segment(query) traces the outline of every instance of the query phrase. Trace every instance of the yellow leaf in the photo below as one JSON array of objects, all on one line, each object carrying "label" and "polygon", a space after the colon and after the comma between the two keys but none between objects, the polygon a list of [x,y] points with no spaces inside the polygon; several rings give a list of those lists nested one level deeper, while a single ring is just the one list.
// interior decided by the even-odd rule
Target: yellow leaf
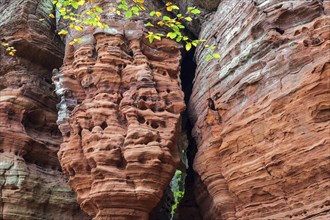
[{"label": "yellow leaf", "polygon": [[97,22],[99,23],[97,24],[100,28],[104,28],[104,26],[101,22]]},{"label": "yellow leaf", "polygon": [[172,3],[173,2],[168,2],[167,1],[166,6],[170,6]]},{"label": "yellow leaf", "polygon": [[60,35],[64,35],[68,34],[68,31],[64,30],[62,30],[57,34]]},{"label": "yellow leaf", "polygon": [[75,26],[75,29],[78,31],[82,31],[82,27],[78,26]]},{"label": "yellow leaf", "polygon": [[50,13],[49,16],[50,18],[54,19],[55,18],[54,14]]},{"label": "yellow leaf", "polygon": [[187,17],[184,19],[190,22],[192,21],[192,18],[191,17]]},{"label": "yellow leaf", "polygon": [[72,22],[69,26],[70,29],[73,29],[74,28],[74,24]]},{"label": "yellow leaf", "polygon": [[119,16],[121,13],[118,9],[116,12]]},{"label": "yellow leaf", "polygon": [[140,4],[144,3],[144,0],[135,0],[135,2],[142,3]]},{"label": "yellow leaf", "polygon": [[155,13],[157,17],[163,16],[162,15],[162,13],[157,11],[156,13]]},{"label": "yellow leaf", "polygon": [[167,7],[166,10],[168,11],[172,11],[172,7]]}]

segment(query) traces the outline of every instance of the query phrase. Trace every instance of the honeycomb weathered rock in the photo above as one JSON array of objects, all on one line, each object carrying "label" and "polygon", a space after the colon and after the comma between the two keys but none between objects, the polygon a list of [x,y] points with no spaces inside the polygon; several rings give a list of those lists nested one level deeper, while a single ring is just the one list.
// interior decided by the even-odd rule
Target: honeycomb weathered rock
[{"label": "honeycomb weathered rock", "polygon": [[178,44],[169,40],[155,41],[152,45],[145,38],[142,28],[136,22],[114,21],[109,21],[112,30],[94,30],[82,34],[83,43],[73,46],[67,45],[65,64],[53,79],[57,87],[57,93],[62,96],[58,123],[65,140],[59,152],[59,158],[65,173],[70,175],[70,184],[77,193],[81,208],[90,215],[100,219],[147,219],[150,212],[160,200],[174,173],[175,169],[179,162],[178,137],[181,127],[181,113],[185,107],[179,77],[181,56]]},{"label": "honeycomb weathered rock", "polygon": [[60,170],[60,165],[57,158],[57,152],[62,139],[56,124],[56,105],[58,101],[53,92],[53,87],[51,83],[51,73],[53,68],[61,64],[63,45],[58,42],[50,30],[55,24],[48,18],[43,22],[39,21],[39,17],[47,17],[49,12],[47,8],[51,7],[51,1],[46,0],[40,1],[25,1],[13,0],[9,1],[0,1],[0,39],[14,45],[17,52],[14,57],[9,56],[1,47],[0,62],[0,219],[7,220],[29,220],[42,219],[81,220],[90,218],[82,212],[76,202],[74,194],[67,183],[67,179]]}]

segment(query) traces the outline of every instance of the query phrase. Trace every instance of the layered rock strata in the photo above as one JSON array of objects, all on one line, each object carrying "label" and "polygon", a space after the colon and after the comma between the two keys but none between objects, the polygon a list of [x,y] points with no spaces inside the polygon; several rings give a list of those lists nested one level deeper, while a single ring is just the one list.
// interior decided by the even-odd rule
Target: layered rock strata
[{"label": "layered rock strata", "polygon": [[17,1],[0,1],[0,39],[4,40],[14,46],[18,53],[13,57],[9,56],[2,48],[0,56],[0,219],[7,220],[35,220],[40,219],[75,220],[91,219],[79,209],[74,194],[67,183],[67,179],[62,173],[57,157],[61,136],[56,124],[57,113],[55,105],[58,101],[53,93],[54,89],[51,84],[51,69],[61,64],[62,49],[61,44],[57,44],[53,34],[49,31],[54,24],[49,19],[42,22],[38,18],[49,17],[46,8],[51,7],[51,1]]},{"label": "layered rock strata", "polygon": [[185,107],[179,76],[181,56],[178,43],[168,40],[156,41],[151,45],[146,38],[142,27],[135,22],[108,20],[110,28],[102,30],[92,29],[80,35],[84,41],[80,44],[67,45],[64,66],[55,75],[53,79],[57,88],[57,94],[61,96],[60,108],[58,123],[63,136],[64,140],[58,155],[64,172],[70,176],[70,185],[77,193],[79,204],[84,211],[97,219],[148,219],[149,212],[157,205],[170,181],[179,162],[178,138],[181,127],[181,113]]},{"label": "layered rock strata", "polygon": [[189,111],[195,123],[193,134],[199,147],[194,163],[194,168],[198,173],[205,188],[197,199],[201,208],[206,204],[210,207],[202,212],[205,219],[330,219],[329,183],[330,101],[329,79],[330,75],[329,49],[330,45],[330,1],[237,1],[225,0],[220,2],[218,10],[203,28],[200,37],[207,40],[207,44],[214,44],[218,46],[218,52],[222,55],[222,59],[205,62],[207,51],[200,46],[196,54],[197,69],[193,92],[189,105]]}]

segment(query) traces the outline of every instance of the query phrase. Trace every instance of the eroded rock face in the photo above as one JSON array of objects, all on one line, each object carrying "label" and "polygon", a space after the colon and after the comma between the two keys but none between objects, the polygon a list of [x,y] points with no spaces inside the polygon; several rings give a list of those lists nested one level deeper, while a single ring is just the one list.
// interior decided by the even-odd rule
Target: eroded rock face
[{"label": "eroded rock face", "polygon": [[74,194],[67,183],[67,179],[60,170],[60,165],[57,158],[57,152],[62,138],[56,124],[57,115],[55,106],[58,101],[53,92],[53,88],[51,84],[51,69],[61,63],[61,44],[57,45],[52,39],[50,29],[52,25],[51,21],[40,22],[38,17],[47,17],[48,13],[44,8],[51,7],[51,1],[0,1],[0,39],[4,39],[15,46],[17,53],[14,57],[9,56],[2,50],[0,56],[0,219],[8,220],[61,219],[72,220],[91,219],[79,209]]},{"label": "eroded rock face", "polygon": [[145,37],[142,28],[135,22],[113,21],[109,21],[110,29],[101,31],[92,29],[82,34],[83,43],[73,46],[67,45],[65,64],[53,79],[57,88],[57,94],[62,97],[58,122],[64,141],[58,154],[64,172],[70,176],[70,185],[77,193],[79,204],[84,211],[97,219],[147,219],[150,212],[160,200],[174,173],[176,167],[180,161],[177,147],[178,137],[181,127],[181,112],[185,109],[179,76],[181,55],[178,44],[168,40],[156,41],[150,45]]},{"label": "eroded rock face", "polygon": [[192,118],[195,122],[194,134],[198,147],[198,152],[195,159],[194,166],[208,192],[197,198],[201,208],[207,204],[211,207],[203,212],[204,219],[295,219],[310,218],[325,219],[329,218],[329,179],[330,107],[329,103],[330,97],[329,85],[330,67],[329,59],[330,37],[329,30],[330,26],[329,17],[330,5],[328,1],[239,1],[223,0],[220,4],[214,18],[207,23],[201,34],[201,38],[207,39],[207,44],[217,44],[222,59],[205,62],[206,51],[199,47],[196,56],[198,64],[195,82],[189,108]]}]

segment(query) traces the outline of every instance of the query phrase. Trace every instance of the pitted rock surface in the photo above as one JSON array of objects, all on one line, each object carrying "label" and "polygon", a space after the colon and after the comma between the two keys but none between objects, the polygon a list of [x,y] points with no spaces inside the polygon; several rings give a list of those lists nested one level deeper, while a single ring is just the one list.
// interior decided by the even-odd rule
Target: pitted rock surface
[{"label": "pitted rock surface", "polygon": [[56,105],[58,101],[53,92],[54,88],[51,84],[51,69],[61,64],[62,51],[63,47],[54,37],[54,35],[50,30],[55,24],[48,18],[42,24],[38,18],[48,16],[47,8],[51,7],[51,1],[0,1],[0,38],[14,46],[18,52],[14,57],[8,56],[5,51],[1,49],[0,60],[0,219],[9,220],[35,220],[45,219],[68,220],[82,220],[90,218],[82,212],[76,202],[74,194],[67,183],[67,177],[62,173],[57,157],[57,152],[62,139],[56,124]]},{"label": "pitted rock surface", "polygon": [[147,219],[150,212],[160,200],[174,173],[176,167],[180,161],[178,147],[178,138],[181,127],[181,113],[185,107],[179,77],[181,56],[178,44],[169,40],[155,41],[152,45],[145,38],[142,28],[134,22],[111,21],[111,30],[107,31],[93,30],[81,36],[84,40],[81,44],[73,46],[67,45],[65,65],[57,72],[53,79],[57,88],[57,92],[62,98],[58,123],[64,138],[64,142],[59,152],[59,158],[64,172],[70,176],[70,185],[76,191],[81,208],[91,216],[96,216],[96,219]]}]

